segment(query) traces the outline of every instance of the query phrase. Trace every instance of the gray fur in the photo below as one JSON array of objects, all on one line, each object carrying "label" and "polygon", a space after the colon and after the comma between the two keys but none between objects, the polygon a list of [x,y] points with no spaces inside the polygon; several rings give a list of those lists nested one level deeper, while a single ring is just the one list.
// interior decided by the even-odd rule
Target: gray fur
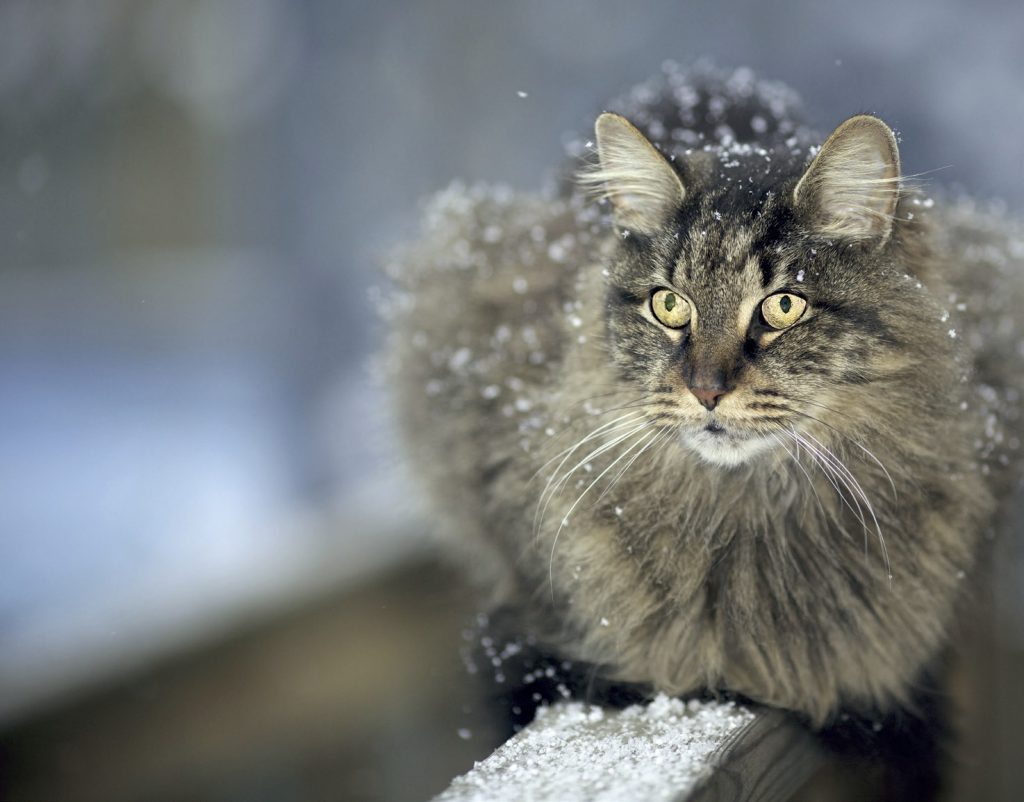
[{"label": "gray fur", "polygon": [[[907,703],[914,681],[946,644],[981,538],[1012,479],[1021,375],[1014,311],[1024,302],[1019,273],[1024,251],[1020,228],[960,202],[943,204],[903,191],[884,239],[874,243],[829,239],[792,195],[812,156],[797,124],[775,118],[766,143],[738,144],[728,135],[716,141],[697,130],[656,141],[686,185],[685,207],[649,239],[625,233],[579,195],[526,196],[499,189],[455,185],[434,199],[427,213],[427,234],[394,261],[395,288],[383,301],[393,338],[389,363],[405,445],[447,531],[493,603],[519,608],[524,626],[565,656],[607,666],[607,675],[673,693],[722,688],[804,713],[820,724],[838,709],[874,710]],[[812,311],[782,334],[749,329],[762,298],[781,288],[802,294]],[[685,340],[654,322],[647,305],[651,292],[667,285],[687,294],[697,312]],[[730,370],[735,384],[712,413],[699,405],[686,384],[709,364]],[[649,133],[663,99],[632,110],[639,127]],[[752,94],[719,90],[727,111],[748,110]],[[779,88],[759,84],[753,97],[778,98]],[[696,85],[693,96],[706,103],[707,85]],[[724,434],[707,431],[709,420],[725,426]],[[751,337],[760,343],[754,354],[743,349]],[[756,448],[743,438],[760,433]]]}]

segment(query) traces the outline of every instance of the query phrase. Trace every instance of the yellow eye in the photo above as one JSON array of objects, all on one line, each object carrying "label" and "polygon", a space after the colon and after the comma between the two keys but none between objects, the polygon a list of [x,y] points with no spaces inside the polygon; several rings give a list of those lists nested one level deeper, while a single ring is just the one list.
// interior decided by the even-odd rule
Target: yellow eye
[{"label": "yellow eye", "polygon": [[689,322],[691,315],[691,308],[689,303],[685,298],[670,290],[662,289],[655,292],[651,299],[651,310],[658,321],[668,328],[681,328]]},{"label": "yellow eye", "polygon": [[761,308],[762,316],[769,326],[777,330],[785,329],[796,323],[802,317],[807,305],[805,299],[798,296],[786,293],[777,293],[766,298],[762,303]]}]

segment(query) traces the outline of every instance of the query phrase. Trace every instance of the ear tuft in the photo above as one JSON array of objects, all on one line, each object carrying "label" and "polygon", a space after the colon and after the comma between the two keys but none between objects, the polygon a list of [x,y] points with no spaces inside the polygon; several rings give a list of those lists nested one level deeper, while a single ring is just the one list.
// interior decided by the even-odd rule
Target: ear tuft
[{"label": "ear tuft", "polygon": [[686,195],[683,183],[673,167],[665,158],[637,129],[622,116],[605,112],[598,119],[595,127],[599,160],[597,164],[584,170],[579,176],[580,185],[611,201],[616,222],[621,227],[645,234],[652,234],[665,224]]},{"label": "ear tuft", "polygon": [[839,125],[826,141],[795,188],[793,198],[796,208],[807,217],[812,228],[820,234],[841,239],[860,241],[875,240],[880,246],[889,237],[901,189],[901,178],[898,149],[895,136],[886,124],[874,116],[860,115],[851,118]]}]

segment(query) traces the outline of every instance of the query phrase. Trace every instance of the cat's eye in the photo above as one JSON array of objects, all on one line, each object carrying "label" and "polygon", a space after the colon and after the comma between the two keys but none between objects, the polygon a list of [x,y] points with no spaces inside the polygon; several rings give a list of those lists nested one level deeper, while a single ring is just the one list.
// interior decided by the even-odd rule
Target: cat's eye
[{"label": "cat's eye", "polygon": [[657,320],[666,327],[675,329],[684,327],[691,319],[691,308],[689,302],[677,293],[666,289],[659,289],[651,296],[651,310]]},{"label": "cat's eye", "polygon": [[761,313],[766,323],[771,327],[777,330],[785,329],[796,323],[804,313],[807,305],[806,300],[799,296],[787,293],[777,293],[770,296],[763,301],[761,307]]}]

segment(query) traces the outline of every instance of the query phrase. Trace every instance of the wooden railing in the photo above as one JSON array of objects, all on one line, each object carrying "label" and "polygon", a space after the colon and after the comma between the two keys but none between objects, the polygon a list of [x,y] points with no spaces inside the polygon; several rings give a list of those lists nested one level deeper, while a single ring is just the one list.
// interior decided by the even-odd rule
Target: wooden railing
[{"label": "wooden railing", "polygon": [[789,798],[823,762],[822,750],[807,730],[780,711],[712,702],[687,702],[660,697],[647,706],[611,711],[578,703],[562,703],[542,710],[535,721],[464,775],[456,779],[434,802],[522,802],[526,800],[561,802],[604,800],[619,802],[650,802],[654,800],[701,802],[780,802]]}]

